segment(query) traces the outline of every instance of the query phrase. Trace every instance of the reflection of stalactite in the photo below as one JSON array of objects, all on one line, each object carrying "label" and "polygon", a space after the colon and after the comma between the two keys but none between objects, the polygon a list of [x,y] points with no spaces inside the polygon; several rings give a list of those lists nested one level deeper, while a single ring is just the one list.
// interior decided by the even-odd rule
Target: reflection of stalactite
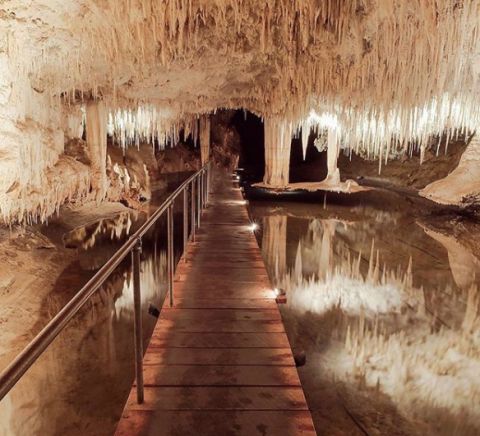
[{"label": "reflection of stalactite", "polygon": [[[343,245],[348,224],[336,220],[316,219],[310,222],[308,233],[300,239],[293,269],[284,275],[279,285],[287,291],[287,308],[299,317],[307,315],[309,330],[317,332],[322,341],[321,346],[322,370],[353,386],[368,386],[388,395],[400,411],[431,426],[434,434],[477,434],[480,427],[480,411],[477,406],[480,396],[480,380],[477,375],[480,371],[480,295],[477,286],[471,286],[459,305],[453,304],[450,294],[448,298],[450,316],[444,320],[431,306],[422,289],[415,286],[413,278],[414,262],[410,256],[408,263],[392,268],[383,263],[382,254],[373,240],[365,250],[354,255],[348,246]],[[368,267],[360,268],[362,260],[367,260]],[[387,222],[388,215],[375,217]],[[445,294],[446,290],[438,289],[438,293]],[[428,234],[441,242],[437,235]],[[362,237],[362,245],[369,242]],[[437,431],[439,426],[444,426],[441,432]]]},{"label": "reflection of stalactite", "polygon": [[[363,311],[371,317],[379,313],[399,312],[406,303],[420,307],[424,307],[423,292],[415,292],[410,289],[412,283],[410,266],[405,272],[393,270],[387,270],[384,266],[381,274],[381,261],[378,250],[374,251],[374,244],[372,240],[369,268],[365,275],[360,270],[361,252],[357,258],[352,258],[349,248],[337,247],[335,254],[335,261],[333,260],[335,231],[338,220],[316,220],[312,223],[316,230],[310,233],[314,239],[308,242],[308,249],[304,240],[299,242],[294,268],[283,276],[279,285],[287,291],[289,307],[300,312],[309,311],[319,314],[323,314],[336,307],[347,313],[357,314]],[[318,231],[318,225],[322,226],[323,232]],[[312,270],[315,264],[317,269]]]},{"label": "reflection of stalactite", "polygon": [[287,216],[272,215],[263,217],[263,228],[262,251],[267,267],[277,282],[283,277],[286,271],[286,249],[287,227]]},{"label": "reflection of stalactite", "polygon": [[336,222],[332,220],[326,220],[322,222],[323,226],[323,231],[320,254],[319,267],[318,274],[323,277],[331,270],[332,264],[333,241],[333,237],[335,233]]},{"label": "reflection of stalactite", "polygon": [[[142,305],[144,308],[157,297],[159,293],[159,287],[161,284],[163,288],[162,295],[165,290],[166,278],[166,255],[165,251],[161,251],[159,255],[142,262],[140,282]],[[115,302],[114,306],[115,310],[115,316],[133,320],[133,281],[130,273],[125,279],[121,295]]]},{"label": "reflection of stalactite", "polygon": [[126,212],[123,212],[112,218],[104,218],[93,224],[86,226],[79,227],[64,235],[63,239],[65,246],[70,247],[82,248],[83,250],[87,250],[95,246],[99,239],[106,236],[106,238],[112,241],[125,239],[129,234],[132,226],[132,217],[134,221],[137,219],[137,213],[130,211]]},{"label": "reflection of stalactite", "polygon": [[[480,295],[476,286],[471,286],[462,323],[459,328],[435,327],[437,321],[435,317],[419,313],[412,318],[397,319],[395,327],[389,329],[386,323],[379,324],[378,319],[369,324],[363,315],[354,323],[348,327],[345,338],[345,346],[352,359],[351,366],[343,375],[355,379],[363,379],[367,385],[373,386],[391,396],[400,409],[415,417],[430,420],[436,425],[443,419],[448,419],[441,410],[448,410],[457,432],[461,429],[467,434],[476,434],[480,428],[480,412],[477,406],[480,396],[480,383],[477,375],[480,370],[480,343],[477,331],[480,327]],[[452,434],[448,428],[444,434]]]},{"label": "reflection of stalactite", "polygon": [[476,280],[480,275],[480,260],[469,250],[458,242],[455,236],[445,235],[430,229],[425,226],[421,225],[428,236],[434,239],[444,246],[448,253],[449,263],[453,278],[458,287],[464,289],[468,289]]}]

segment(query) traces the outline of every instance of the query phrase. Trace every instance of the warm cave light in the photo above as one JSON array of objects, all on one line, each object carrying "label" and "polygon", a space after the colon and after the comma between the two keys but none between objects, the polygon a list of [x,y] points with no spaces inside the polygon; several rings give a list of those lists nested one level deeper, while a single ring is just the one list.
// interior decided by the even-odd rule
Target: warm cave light
[{"label": "warm cave light", "polygon": [[255,232],[259,227],[259,225],[257,223],[253,222],[249,227],[249,229],[253,232]]},{"label": "warm cave light", "polygon": [[232,203],[236,205],[244,206],[248,204],[248,201],[246,200],[236,200],[231,202]]},{"label": "warm cave light", "polygon": [[307,120],[309,125],[317,125],[321,128],[339,128],[339,123],[336,115],[326,112],[319,115],[316,111],[312,109]]}]

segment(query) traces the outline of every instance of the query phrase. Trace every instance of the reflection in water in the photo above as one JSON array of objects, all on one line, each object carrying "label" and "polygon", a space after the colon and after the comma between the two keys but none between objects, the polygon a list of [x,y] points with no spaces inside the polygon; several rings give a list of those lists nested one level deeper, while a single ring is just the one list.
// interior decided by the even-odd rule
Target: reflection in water
[{"label": "reflection in water", "polygon": [[428,228],[426,226],[422,226],[427,235],[434,239],[444,246],[448,253],[449,264],[452,272],[453,277],[457,286],[463,289],[469,288],[473,284],[475,283],[477,278],[480,277],[480,262],[478,258],[459,243],[455,237],[443,234]]},{"label": "reflection in water", "polygon": [[64,243],[66,247],[73,248],[80,248],[84,250],[90,249],[103,240],[123,240],[130,235],[130,231],[132,227],[132,218],[135,222],[138,218],[138,213],[134,211],[127,211],[121,213],[114,217],[102,219],[95,223],[77,228],[64,235]]},{"label": "reflection in water", "polygon": [[[0,404],[0,436],[48,435],[111,435],[121,414],[134,377],[133,320],[133,295],[130,259],[126,259],[47,350]],[[66,243],[78,246],[81,250],[78,257],[85,258],[65,271],[58,281],[58,285],[44,304],[40,318],[44,321],[59,310],[95,271],[88,259],[108,258],[130,233],[133,228],[142,224],[127,214],[122,214],[115,218],[106,220],[70,232],[65,238]],[[166,257],[163,243],[164,223],[159,221],[158,226],[150,232],[144,240],[141,267],[142,310],[145,343],[150,338],[156,319],[147,314],[149,303],[161,308],[166,290]]]},{"label": "reflection in water", "polygon": [[[262,249],[267,266],[277,285],[286,290],[287,304],[283,311],[289,336],[294,345],[301,343],[308,353],[319,354],[317,372],[333,380],[341,381],[359,392],[371,390],[387,395],[401,413],[414,423],[419,433],[440,434],[478,434],[480,427],[480,295],[477,287],[479,260],[454,239],[418,226],[397,214],[359,208],[347,211],[345,220],[341,209],[335,210],[335,219],[322,212],[311,218],[292,219],[287,223],[286,213],[264,214]],[[306,370],[302,379],[310,405],[315,403],[315,378]],[[367,406],[363,405],[364,425],[369,426]],[[451,269],[449,277],[443,272],[449,264]],[[299,338],[300,332],[307,332],[308,338]],[[253,207],[253,215],[263,214]],[[290,215],[296,211],[286,207]],[[320,407],[315,413],[324,414]],[[431,245],[437,240],[441,245]],[[323,403],[332,399],[322,398]]]},{"label": "reflection in water", "polygon": [[[166,281],[166,269],[167,263],[166,256],[166,252],[162,251],[158,255],[149,258],[142,263],[142,272],[140,278],[142,308],[148,308],[149,304],[157,301],[159,283],[165,285]],[[133,289],[133,280],[129,271],[128,278],[126,277],[121,295],[116,299],[114,304],[115,310],[115,316],[118,318],[128,319],[133,322],[134,314]],[[164,288],[160,295],[165,295],[166,288]]]},{"label": "reflection in water", "polygon": [[[270,216],[264,218],[265,221],[263,227],[263,234],[262,247],[264,247],[263,254],[266,262],[274,272],[273,277],[281,279],[285,275],[286,269],[286,258],[287,216]],[[278,286],[278,282],[273,285]]]}]

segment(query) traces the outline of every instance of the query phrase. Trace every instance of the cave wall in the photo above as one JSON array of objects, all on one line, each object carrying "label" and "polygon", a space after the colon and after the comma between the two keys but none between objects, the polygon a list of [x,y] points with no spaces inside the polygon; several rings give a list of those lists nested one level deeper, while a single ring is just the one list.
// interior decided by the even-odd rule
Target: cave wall
[{"label": "cave wall", "polygon": [[22,222],[39,219],[44,219],[56,211],[64,201],[86,195],[89,187],[89,174],[86,166],[72,158],[64,155],[65,130],[71,135],[72,130],[63,128],[65,121],[70,119],[70,124],[73,128],[75,116],[69,115],[70,109],[62,105],[59,99],[52,98],[41,90],[33,88],[28,77],[21,72],[5,53],[0,53],[0,121],[2,125],[0,140],[0,218],[8,223],[14,220]]}]

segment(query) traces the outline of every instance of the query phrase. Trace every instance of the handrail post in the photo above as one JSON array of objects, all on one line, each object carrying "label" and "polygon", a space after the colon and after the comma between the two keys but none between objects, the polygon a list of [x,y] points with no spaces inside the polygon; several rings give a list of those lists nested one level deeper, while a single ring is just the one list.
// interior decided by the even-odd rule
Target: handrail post
[{"label": "handrail post", "polygon": [[173,218],[173,203],[168,207],[167,218],[168,246],[167,260],[168,270],[168,285],[170,306],[173,307],[173,289],[174,267],[174,256],[173,241],[174,237]]},{"label": "handrail post", "polygon": [[208,206],[209,200],[210,180],[211,175],[210,172],[210,162],[207,163],[206,174],[207,174],[206,181],[206,200]]},{"label": "handrail post", "polygon": [[200,177],[197,177],[196,181],[197,181],[196,199],[197,203],[197,228],[200,228],[201,214],[201,188]]},{"label": "handrail post", "polygon": [[192,242],[196,241],[195,240],[195,225],[196,227],[195,220],[196,215],[195,210],[195,180],[192,180],[191,185],[191,234]]},{"label": "handrail post", "polygon": [[205,174],[203,170],[202,169],[202,173],[200,175],[200,184],[202,187],[202,189],[200,191],[200,204],[201,206],[200,208],[202,211],[205,206],[205,200],[204,202],[205,196]]},{"label": "handrail post", "polygon": [[184,262],[186,262],[187,253],[188,233],[188,186],[184,188],[183,195],[183,252]]},{"label": "handrail post", "polygon": [[199,204],[200,214],[203,209],[203,167],[202,170],[199,176],[198,181],[200,187],[199,194]]},{"label": "handrail post", "polygon": [[206,205],[206,173],[205,169],[202,173],[202,209],[205,209]]},{"label": "handrail post", "polygon": [[144,400],[143,366],[143,340],[142,325],[141,302],[140,269],[140,257],[142,249],[142,241],[139,237],[132,251],[133,281],[134,305],[134,336],[135,358],[136,387],[137,399],[138,404],[142,404]]}]

